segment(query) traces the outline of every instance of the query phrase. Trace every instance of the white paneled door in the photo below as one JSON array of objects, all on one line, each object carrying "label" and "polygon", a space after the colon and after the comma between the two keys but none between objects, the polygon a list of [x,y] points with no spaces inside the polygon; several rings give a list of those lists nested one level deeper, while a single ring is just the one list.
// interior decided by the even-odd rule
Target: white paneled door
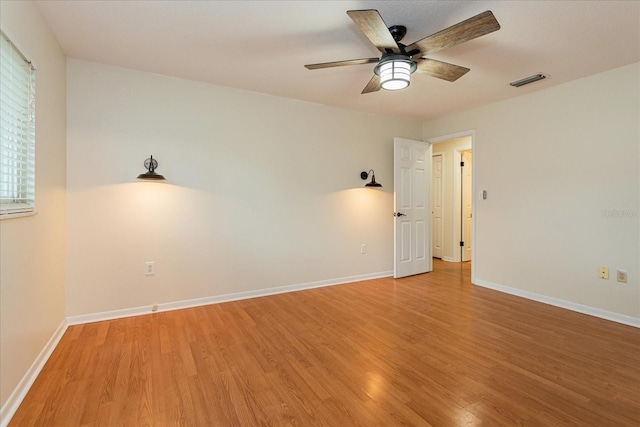
[{"label": "white paneled door", "polygon": [[432,191],[433,195],[432,204],[432,256],[436,258],[442,258],[443,232],[443,154],[434,154],[432,157]]},{"label": "white paneled door", "polygon": [[464,151],[462,154],[462,207],[462,239],[463,243],[462,248],[462,254],[461,259],[463,262],[467,261],[471,261],[472,255],[471,245],[472,243],[472,161],[472,151]]},{"label": "white paneled door", "polygon": [[432,270],[432,264],[430,234],[430,217],[431,211],[430,204],[431,147],[429,143],[398,138],[394,138],[394,208],[395,224],[394,277],[398,278],[427,272]]}]

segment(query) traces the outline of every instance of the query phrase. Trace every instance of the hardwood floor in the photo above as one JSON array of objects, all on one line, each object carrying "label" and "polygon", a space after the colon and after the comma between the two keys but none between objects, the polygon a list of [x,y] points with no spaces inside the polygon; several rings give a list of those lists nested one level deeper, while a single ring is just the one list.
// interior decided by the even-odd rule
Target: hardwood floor
[{"label": "hardwood floor", "polygon": [[266,297],[69,327],[9,426],[421,426],[640,426],[640,330],[470,285],[469,265],[435,261],[435,272],[397,280],[386,278]]}]

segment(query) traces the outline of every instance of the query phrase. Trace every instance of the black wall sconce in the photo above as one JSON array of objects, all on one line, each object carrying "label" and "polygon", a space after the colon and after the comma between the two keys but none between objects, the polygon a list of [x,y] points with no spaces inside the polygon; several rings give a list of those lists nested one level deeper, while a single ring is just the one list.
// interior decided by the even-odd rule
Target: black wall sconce
[{"label": "black wall sconce", "polygon": [[382,187],[382,185],[375,180],[375,174],[373,170],[368,171],[370,172],[364,172],[366,171],[361,172],[360,176],[362,180],[367,180],[370,173],[372,177],[371,182],[370,182],[365,185],[365,187]]},{"label": "black wall sconce", "polygon": [[145,173],[138,175],[137,179],[146,180],[165,180],[164,176],[156,173],[155,170],[158,166],[158,162],[151,156],[144,161],[144,167],[148,170]]}]

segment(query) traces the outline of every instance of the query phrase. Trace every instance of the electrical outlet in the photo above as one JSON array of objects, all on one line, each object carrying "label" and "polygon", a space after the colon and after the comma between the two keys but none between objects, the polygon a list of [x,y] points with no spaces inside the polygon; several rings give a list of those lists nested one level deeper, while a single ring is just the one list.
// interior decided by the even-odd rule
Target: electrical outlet
[{"label": "electrical outlet", "polygon": [[146,276],[150,276],[155,274],[155,262],[145,262],[145,274]]},{"label": "electrical outlet", "polygon": [[360,254],[366,254],[366,244],[361,244]]},{"label": "electrical outlet", "polygon": [[600,266],[602,267],[599,267],[598,277],[602,279],[609,279],[609,268],[605,266]]},{"label": "electrical outlet", "polygon": [[623,283],[627,283],[627,271],[625,270],[617,270],[617,282]]}]

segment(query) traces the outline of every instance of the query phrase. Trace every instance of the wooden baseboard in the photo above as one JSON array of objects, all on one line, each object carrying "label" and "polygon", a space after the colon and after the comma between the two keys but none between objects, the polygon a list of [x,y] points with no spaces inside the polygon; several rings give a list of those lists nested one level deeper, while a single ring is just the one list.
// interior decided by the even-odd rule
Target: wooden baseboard
[{"label": "wooden baseboard", "polygon": [[27,371],[19,383],[0,410],[0,427],[6,427],[22,402],[27,393],[64,334],[68,326],[67,320],[63,320],[53,334]]},{"label": "wooden baseboard", "polygon": [[473,284],[502,292],[558,307],[585,314],[638,328],[640,328],[640,318],[634,317],[612,312],[594,307],[584,305],[522,290],[481,280],[476,279]]}]

